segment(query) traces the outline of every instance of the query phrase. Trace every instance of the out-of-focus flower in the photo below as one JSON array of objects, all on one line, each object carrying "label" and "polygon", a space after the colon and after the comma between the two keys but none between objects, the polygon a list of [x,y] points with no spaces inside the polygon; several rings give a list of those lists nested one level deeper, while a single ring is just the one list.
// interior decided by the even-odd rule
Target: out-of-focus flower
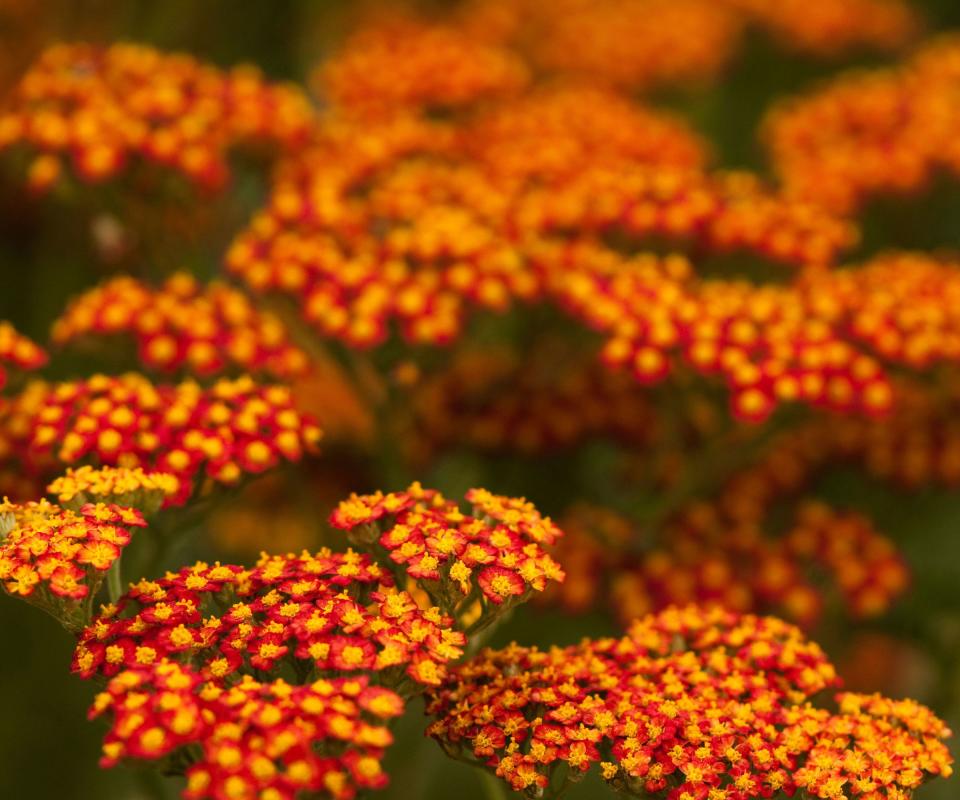
[{"label": "out-of-focus flower", "polygon": [[[280,166],[266,207],[235,240],[226,256],[226,267],[256,291],[292,296],[306,319],[322,334],[361,348],[383,343],[396,328],[411,343],[445,344],[458,337],[472,308],[502,312],[521,302],[552,301],[565,283],[574,253],[586,245],[602,251],[607,262],[620,259],[617,240],[629,251],[649,249],[664,239],[675,248],[714,253],[743,250],[789,265],[827,265],[857,238],[851,223],[771,191],[755,177],[745,174],[706,173],[697,168],[699,139],[672,118],[628,106],[607,93],[584,91],[545,93],[536,100],[535,114],[526,120],[520,103],[497,106],[453,130],[437,124],[435,142],[426,133],[406,139],[388,126],[382,135],[386,155],[376,160],[348,136],[300,153]],[[621,129],[614,147],[600,146],[608,131]],[[513,155],[517,147],[535,156],[518,159]]]},{"label": "out-of-focus flower", "polygon": [[417,381],[409,391],[409,402],[400,411],[400,440],[414,462],[456,445],[487,452],[516,452],[535,454],[572,446],[591,436],[608,437],[640,444],[647,441],[655,423],[653,410],[641,387],[627,373],[606,369],[592,358],[585,363],[560,347],[554,349],[548,341],[521,358],[508,349],[478,348],[457,350],[447,369]]},{"label": "out-of-focus flower", "polygon": [[913,40],[922,27],[920,15],[911,4],[902,0],[788,0],[774,4],[761,0],[725,0],[727,5],[745,15],[749,22],[769,32],[785,48],[821,57],[831,58],[840,55],[843,51],[867,48],[892,51],[902,47]]},{"label": "out-of-focus flower", "polygon": [[15,328],[8,322],[0,321],[0,391],[7,384],[7,368],[25,371],[35,370],[45,365],[47,361],[47,355],[40,347],[27,337],[17,332]]},{"label": "out-of-focus flower", "polygon": [[920,26],[919,15],[904,0],[788,0],[779,4],[757,0],[611,0],[600,4],[586,0],[517,0],[507,3],[495,0],[468,3],[459,23],[479,40],[512,45],[541,72],[565,75],[634,90],[650,90],[665,85],[714,81],[740,50],[745,28],[754,27],[770,34],[785,49],[828,58],[865,48],[892,50],[902,47],[914,38]]},{"label": "out-of-focus flower", "polygon": [[0,519],[5,519],[5,533],[0,541],[0,581],[8,594],[20,597],[48,612],[72,630],[82,627],[92,602],[108,571],[120,557],[122,550],[130,541],[132,527],[144,527],[146,523],[138,511],[111,504],[88,503],[73,512],[42,500],[21,505],[5,501],[0,504]]},{"label": "out-of-focus flower", "polygon": [[832,303],[849,309],[848,316],[841,324],[849,337],[887,362],[904,366],[919,372],[939,363],[955,364],[960,362],[960,260],[920,253],[903,252],[882,255],[852,269],[840,271],[812,287],[825,304]]},{"label": "out-of-focus flower", "polygon": [[558,286],[569,312],[598,330],[612,333],[600,355],[607,364],[628,369],[643,383],[664,381],[677,361],[701,374],[720,376],[730,391],[732,411],[739,419],[764,421],[780,403],[797,402],[878,416],[890,409],[894,392],[880,362],[871,353],[861,351],[848,340],[846,324],[866,298],[866,294],[843,293],[834,272],[814,271],[808,281],[786,286],[757,286],[741,281],[691,279],[689,266],[682,259],[639,257],[627,262],[571,267],[567,281]]},{"label": "out-of-focus flower", "polygon": [[671,609],[635,622],[623,639],[584,640],[581,644],[545,652],[513,645],[499,651],[485,650],[453,671],[448,681],[432,695],[427,711],[435,718],[428,731],[449,754],[495,772],[518,792],[558,791],[595,765],[616,790],[629,795],[680,798],[742,798],[803,788],[821,797],[850,798],[872,790],[902,797],[929,777],[951,775],[951,757],[941,739],[951,734],[944,724],[918,703],[846,694],[837,697],[838,711],[813,708],[808,700],[838,683],[835,671],[818,645],[805,641],[798,630],[778,620],[691,608]]},{"label": "out-of-focus flower", "polygon": [[115,176],[135,161],[153,164],[179,174],[195,185],[205,189],[221,189],[229,175],[227,156],[238,145],[265,143],[282,149],[304,143],[315,117],[306,96],[296,88],[267,83],[255,67],[245,66],[223,71],[184,54],[167,54],[146,46],[120,43],[105,48],[87,44],[57,44],[47,49],[21,80],[5,113],[0,118],[0,150],[21,144],[32,157],[27,180],[34,190],[48,190],[61,176],[64,160],[69,160],[75,173],[84,181],[99,182]]},{"label": "out-of-focus flower", "polygon": [[342,800],[353,798],[359,790],[383,788],[388,780],[380,765],[384,750],[394,740],[385,722],[403,712],[404,701],[392,691],[369,684],[367,677],[320,679],[306,685],[291,685],[282,679],[261,682],[248,675],[232,687],[203,677],[187,665],[161,660],[154,664],[124,671],[111,680],[92,706],[90,717],[108,716],[111,727],[104,740],[101,766],[109,767],[121,762],[149,762],[165,759],[186,773],[186,786],[182,796],[188,800],[255,797],[264,800],[285,800],[312,794]]},{"label": "out-of-focus flower", "polygon": [[554,185],[577,176],[586,166],[608,166],[641,165],[686,168],[704,168],[709,160],[710,145],[678,116],[630,101],[618,93],[588,85],[562,85],[540,88],[486,107],[461,125],[461,138],[467,154],[479,161],[501,180],[548,181]]},{"label": "out-of-focus flower", "polygon": [[159,579],[139,581],[116,604],[106,608],[82,634],[74,658],[74,670],[84,677],[111,676],[125,669],[148,667],[164,658],[190,662],[205,678],[218,680],[268,672],[288,666],[299,676],[315,677],[376,673],[378,681],[408,694],[425,685],[438,684],[444,676],[447,663],[461,656],[465,638],[437,608],[421,610],[411,596],[390,586],[389,576],[366,556],[322,550],[314,555],[263,556],[254,568],[200,563]]},{"label": "out-of-focus flower", "polygon": [[55,384],[32,382],[0,411],[0,434],[8,439],[6,457],[18,470],[47,480],[64,466],[89,461],[106,466],[136,467],[174,474],[180,482],[180,491],[173,502],[182,503],[192,495],[206,477],[218,484],[235,484],[246,474],[259,474],[284,462],[296,462],[316,447],[321,435],[318,425],[295,409],[289,388],[276,385],[258,385],[252,378],[222,379],[206,389],[191,381],[175,385],[155,385],[141,375],[132,373],[117,377],[95,375],[84,380]]},{"label": "out-of-focus flower", "polygon": [[148,516],[180,494],[180,481],[175,475],[163,472],[148,472],[140,468],[93,467],[87,464],[76,469],[71,468],[48,485],[47,490],[64,507],[76,511],[89,503],[107,503],[137,509]]},{"label": "out-of-focus flower", "polygon": [[[583,611],[605,601],[622,621],[673,605],[693,602],[745,612],[776,612],[807,626],[815,622],[831,596],[837,594],[846,612],[856,618],[875,616],[885,611],[906,588],[910,571],[892,541],[878,533],[868,519],[856,513],[841,513],[820,502],[802,502],[787,530],[777,537],[766,531],[766,507],[757,506],[757,516],[744,517],[728,510],[737,500],[731,487],[715,506],[706,503],[694,504],[668,523],[654,542],[645,542],[640,529],[626,518],[605,509],[581,506],[562,522],[568,535],[554,553],[567,572],[567,579],[561,587],[552,587],[552,598],[573,611]],[[823,574],[831,580],[833,586],[820,586]]]},{"label": "out-of-focus flower", "polygon": [[[649,89],[658,85],[707,81],[716,76],[736,50],[743,21],[723,3],[700,0],[614,0],[602,4],[592,3],[587,0],[562,0],[553,4],[537,0],[519,0],[508,5],[513,17],[497,31],[474,27],[476,34],[513,43],[540,70],[630,89]],[[495,1],[472,4],[465,25],[472,26],[470,16],[489,13],[485,6],[496,5]]]},{"label": "out-of-focus flower", "polygon": [[954,101],[960,81],[960,41],[954,36],[938,38],[918,49],[911,58],[898,67],[844,75],[806,95],[787,100],[769,113],[764,123],[764,139],[774,167],[789,193],[843,213],[852,211],[876,194],[905,194],[921,192],[936,171],[960,172],[960,148],[957,144],[960,119]]},{"label": "out-of-focus flower", "polygon": [[286,378],[302,374],[307,366],[307,355],[291,344],[288,333],[279,318],[256,308],[244,294],[225,284],[216,281],[202,288],[189,273],[178,273],[167,280],[160,289],[154,289],[130,277],[114,278],[74,299],[52,327],[52,339],[56,344],[64,345],[100,336],[129,335],[135,340],[139,360],[144,367],[166,373],[187,371],[204,377],[231,369]]},{"label": "out-of-focus flower", "polygon": [[318,93],[338,109],[354,116],[373,117],[404,111],[439,111],[458,108],[499,95],[517,92],[528,80],[528,71],[518,56],[506,50],[471,37],[454,26],[420,23],[414,19],[395,16],[366,23],[335,53],[317,69],[314,81]]},{"label": "out-of-focus flower", "polygon": [[546,551],[563,533],[526,500],[498,496],[482,489],[469,490],[465,499],[473,506],[471,514],[463,514],[458,505],[435,490],[425,489],[415,482],[407,491],[354,496],[341,503],[331,516],[331,525],[347,532],[351,542],[384,557],[391,571],[414,580],[440,608],[467,626],[468,632],[490,627],[508,611],[565,576],[561,568]]}]

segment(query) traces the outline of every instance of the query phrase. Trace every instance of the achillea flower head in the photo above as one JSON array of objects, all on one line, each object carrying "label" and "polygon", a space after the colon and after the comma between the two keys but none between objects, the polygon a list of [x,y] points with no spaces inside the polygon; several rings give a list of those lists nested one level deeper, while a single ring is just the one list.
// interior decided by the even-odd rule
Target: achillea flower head
[{"label": "achillea flower head", "polygon": [[894,51],[910,43],[922,28],[922,18],[910,4],[901,0],[815,0],[811,2],[792,0],[774,4],[756,0],[726,0],[729,6],[746,16],[749,22],[768,32],[786,49],[824,58],[832,58],[844,52],[867,48],[883,51]]},{"label": "achillea flower head", "polygon": [[938,363],[955,364],[960,362],[960,263],[953,259],[914,252],[894,252],[880,255],[865,263],[821,279],[822,287],[814,280],[811,291],[832,295],[831,300],[848,308],[849,314],[842,324],[852,340],[888,363],[902,365],[919,373]]},{"label": "achillea flower head", "polygon": [[64,313],[52,326],[52,340],[60,346],[101,336],[129,335],[136,343],[139,360],[145,368],[166,373],[185,371],[201,376],[208,376],[233,369],[254,374],[259,373],[287,379],[303,374],[307,366],[307,355],[291,344],[283,323],[274,315],[257,309],[243,293],[219,281],[202,288],[189,273],[177,273],[166,280],[157,290],[129,277],[114,278],[71,301]]},{"label": "achillea flower head", "polygon": [[472,37],[453,26],[422,22],[398,15],[363,25],[345,44],[316,70],[313,83],[318,93],[338,110],[350,115],[369,118],[411,111],[423,112],[453,110],[501,95],[514,93],[523,88],[529,78],[527,69],[518,56],[505,49]]},{"label": "achillea flower head", "polygon": [[[235,240],[225,258],[227,268],[257,292],[289,295],[315,330],[359,348],[383,344],[396,329],[409,343],[448,344],[462,333],[468,314],[476,310],[506,311],[519,303],[539,301],[562,305],[574,252],[591,243],[605,261],[624,260],[604,239],[623,240],[638,248],[662,239],[703,252],[749,251],[789,265],[828,265],[857,238],[852,223],[776,193],[748,174],[708,174],[699,169],[702,148],[696,136],[667,115],[631,107],[602,92],[566,90],[538,96],[533,118],[523,118],[523,103],[496,105],[460,127],[433,126],[433,142],[427,124],[377,124],[357,133],[371,140],[368,148],[333,131],[319,133],[323,143],[280,164],[267,206]],[[613,147],[598,146],[606,131],[620,131]],[[536,154],[530,158],[517,157],[516,148]]]},{"label": "achillea flower head", "polygon": [[524,0],[518,3],[517,21],[511,33],[521,48],[526,44],[527,57],[542,70],[627,89],[650,89],[659,85],[705,81],[717,75],[736,50],[742,21],[721,3],[698,0],[617,0],[599,5],[583,0],[564,0],[552,6],[539,0]]},{"label": "achillea flower head", "polygon": [[87,465],[74,469],[70,469],[47,486],[48,494],[54,495],[61,506],[75,510],[89,503],[106,502],[125,507],[136,508],[146,515],[152,514],[180,494],[180,480],[172,474],[163,472],[147,472],[140,468],[105,467],[97,468]]},{"label": "achillea flower head", "polygon": [[0,581],[8,594],[20,597],[48,612],[69,628],[82,627],[85,612],[110,568],[118,559],[131,538],[131,529],[147,525],[138,510],[103,503],[88,503],[73,511],[42,500],[21,505],[5,501],[0,504],[0,516],[4,521],[2,527],[6,532],[0,541]]},{"label": "achillea flower head", "polygon": [[180,481],[180,491],[174,502],[185,502],[207,477],[216,484],[235,484],[246,474],[259,474],[284,462],[296,462],[316,447],[321,435],[318,425],[295,409],[289,388],[277,385],[259,385],[251,378],[221,379],[207,389],[190,380],[176,385],[155,385],[139,374],[131,373],[116,378],[98,374],[84,380],[54,384],[32,382],[0,412],[0,427],[11,440],[9,455],[25,472],[47,478],[69,465],[84,461],[171,473]]},{"label": "achillea flower head", "polygon": [[726,491],[715,505],[696,502],[667,522],[658,542],[641,553],[635,552],[638,535],[624,519],[619,524],[628,526],[627,541],[605,546],[583,530],[595,527],[588,516],[579,523],[564,521],[585,551],[579,553],[565,541],[555,554],[568,568],[568,580],[558,598],[563,602],[568,591],[573,602],[604,595],[621,620],[673,605],[691,602],[748,612],[775,612],[808,627],[818,620],[829,601],[838,601],[844,612],[854,619],[881,615],[908,589],[910,569],[892,540],[878,532],[870,520],[859,514],[839,511],[815,500],[801,503],[783,535],[774,536],[766,531],[766,507],[755,517],[725,512],[724,505],[738,502],[733,491]]},{"label": "achillea flower head", "polygon": [[17,332],[15,328],[8,322],[0,321],[0,391],[7,383],[7,367],[22,371],[28,371],[38,369],[47,363],[47,354],[30,339]]},{"label": "achillea flower head", "polygon": [[565,576],[560,566],[546,551],[563,533],[526,500],[495,495],[483,489],[470,489],[465,498],[473,507],[470,514],[463,513],[458,505],[435,490],[425,489],[415,482],[407,491],[354,496],[341,503],[329,519],[334,527],[346,531],[351,541],[385,558],[385,563],[394,573],[414,580],[442,610],[469,626],[468,631],[489,627],[509,610]]},{"label": "achillea flower head", "polygon": [[[840,694],[838,712],[812,708],[809,699],[838,684],[835,671],[817,645],[806,641],[797,629],[778,620],[687,607],[670,609],[636,622],[622,639],[584,640],[581,644],[544,652],[514,645],[499,651],[486,650],[456,669],[442,688],[432,693],[427,712],[435,718],[428,731],[450,754],[493,770],[515,790],[537,797],[548,787],[555,793],[595,764],[616,790],[629,795],[680,798],[745,798],[806,787],[822,797],[857,797],[863,791],[878,789],[903,797],[926,778],[951,773],[949,752],[940,740],[950,734],[944,725],[919,704]],[[844,786],[859,787],[846,795]],[[882,730],[892,734],[883,742]]]},{"label": "achillea flower head", "polygon": [[403,711],[403,700],[390,690],[369,684],[367,677],[319,679],[305,685],[291,685],[280,679],[261,682],[248,675],[232,686],[201,676],[189,666],[163,659],[152,665],[125,671],[111,679],[90,710],[90,717],[107,716],[111,727],[104,740],[101,766],[109,767],[121,762],[149,762],[164,759],[186,772],[185,800],[256,797],[265,800],[285,800],[320,795],[338,800],[351,800],[359,790],[383,788],[388,781],[379,761],[393,739],[386,722]]},{"label": "achillea flower head", "polygon": [[[562,264],[539,257],[541,237],[575,238],[581,233],[629,228],[629,235],[689,240],[708,249],[753,249],[788,262],[826,262],[852,239],[851,225],[771,194],[757,182],[741,177],[714,177],[699,172],[704,146],[696,135],[672,117],[649,109],[635,108],[608,92],[568,89],[537,94],[529,115],[526,101],[498,103],[459,126],[392,120],[357,129],[354,136],[343,136],[335,119],[318,131],[319,144],[280,164],[267,205],[234,242],[226,256],[226,267],[257,292],[292,296],[307,321],[321,333],[360,348],[381,344],[396,330],[413,343],[446,344],[459,336],[473,308],[503,312],[519,302],[549,299],[549,288],[562,280]],[[639,208],[623,222],[623,208]],[[584,203],[596,192],[601,201]]]},{"label": "achillea flower head", "polygon": [[323,549],[314,555],[263,556],[254,568],[200,563],[159,579],[134,583],[117,604],[106,608],[81,635],[72,666],[82,677],[111,676],[125,669],[147,668],[165,658],[190,663],[207,679],[220,681],[292,667],[295,673],[312,677],[377,674],[379,682],[405,692],[442,681],[447,663],[461,656],[466,637],[451,628],[452,621],[435,608],[421,610],[410,595],[391,587],[389,576],[366,556],[350,551],[338,554]]},{"label": "achillea flower head", "polygon": [[709,160],[710,146],[684,121],[661,110],[633,102],[616,92],[589,85],[563,85],[542,88],[490,105],[459,127],[460,143],[466,155],[478,161],[501,181],[535,181],[555,186],[575,177],[588,165],[592,167],[656,166],[690,169],[704,168]]},{"label": "achillea flower head", "polygon": [[406,339],[415,343],[444,344],[458,337],[471,306],[504,311],[516,300],[535,296],[538,282],[516,247],[500,230],[505,199],[494,183],[475,165],[451,163],[448,158],[402,160],[371,175],[368,170],[351,173],[340,165],[339,156],[323,152],[299,156],[304,164],[279,173],[268,207],[237,237],[226,257],[227,268],[258,291],[292,294],[307,321],[323,335],[340,339],[355,347],[369,347],[386,341],[395,325]]},{"label": "achillea flower head", "polygon": [[956,36],[943,36],[923,45],[908,59],[896,67],[844,75],[807,94],[784,101],[768,113],[763,130],[766,146],[774,169],[789,193],[838,212],[851,214],[870,198],[882,194],[907,195],[922,192],[937,172],[956,175],[960,169],[960,154],[956,142],[960,119],[952,103],[960,78],[957,65],[960,42]]},{"label": "achillea flower head", "polygon": [[612,0],[599,5],[588,0],[520,0],[507,4],[485,0],[468,4],[460,23],[479,40],[510,44],[518,50],[542,73],[564,75],[631,90],[651,90],[663,85],[701,83],[715,80],[741,49],[745,28],[752,27],[772,36],[781,47],[810,56],[830,58],[845,52],[864,49],[895,50],[912,40],[920,27],[918,15],[904,0],[790,0],[776,4],[755,0]]},{"label": "achillea flower head", "polygon": [[77,175],[85,181],[98,182],[115,176],[133,161],[151,163],[179,174],[202,189],[221,189],[230,174],[226,158],[231,149],[242,144],[268,143],[283,148],[304,142],[313,123],[313,112],[305,95],[294,88],[267,83],[254,67],[238,67],[226,72],[182,54],[167,54],[143,45],[119,43],[105,48],[86,44],[57,44],[44,51],[16,88],[12,105],[0,118],[0,150],[20,145],[35,156],[29,171],[29,182],[36,191],[48,190],[61,176],[64,161],[68,156]]},{"label": "achillea flower head", "polygon": [[[655,421],[652,405],[639,385],[626,372],[607,369],[603,365],[548,342],[521,356],[511,350],[486,347],[459,348],[443,371],[422,377],[409,389],[409,401],[398,413],[403,445],[414,462],[422,462],[455,442],[480,451],[537,454],[571,447],[590,437],[610,437],[639,444],[647,442]],[[555,368],[562,365],[559,376]]]}]

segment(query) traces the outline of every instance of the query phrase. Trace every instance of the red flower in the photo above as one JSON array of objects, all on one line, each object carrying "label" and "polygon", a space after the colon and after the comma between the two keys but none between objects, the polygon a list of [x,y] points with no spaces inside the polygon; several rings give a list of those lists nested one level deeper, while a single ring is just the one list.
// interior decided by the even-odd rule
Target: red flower
[{"label": "red flower", "polygon": [[490,566],[481,570],[478,576],[478,581],[485,597],[498,605],[504,602],[507,598],[524,594],[526,587],[522,578],[515,571],[496,566]]}]

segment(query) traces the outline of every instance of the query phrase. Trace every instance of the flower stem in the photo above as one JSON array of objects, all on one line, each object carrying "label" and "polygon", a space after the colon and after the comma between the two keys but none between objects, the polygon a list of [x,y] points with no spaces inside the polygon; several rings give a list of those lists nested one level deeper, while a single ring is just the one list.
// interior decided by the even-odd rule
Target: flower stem
[{"label": "flower stem", "polygon": [[121,563],[122,553],[109,569],[107,578],[109,598],[111,603],[116,603],[123,593],[123,587],[121,569]]},{"label": "flower stem", "polygon": [[487,800],[507,800],[508,795],[503,782],[485,769],[479,769],[479,773],[484,794]]}]

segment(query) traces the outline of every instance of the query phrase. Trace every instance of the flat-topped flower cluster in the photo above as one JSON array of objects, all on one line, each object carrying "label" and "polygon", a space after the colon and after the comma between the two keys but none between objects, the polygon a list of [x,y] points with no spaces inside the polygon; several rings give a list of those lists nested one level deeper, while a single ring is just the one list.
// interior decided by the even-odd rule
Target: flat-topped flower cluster
[{"label": "flat-topped flower cluster", "polygon": [[905,797],[929,775],[950,776],[950,753],[940,740],[950,734],[944,724],[916,702],[840,693],[836,712],[813,706],[809,699],[838,683],[834,669],[818,646],[805,640],[798,629],[777,620],[688,607],[671,609],[637,621],[623,638],[593,640],[547,651],[513,645],[501,650],[486,650],[454,671],[449,681],[433,695],[427,711],[435,718],[428,730],[452,756],[485,767],[528,796],[554,796],[594,765],[615,790],[633,797],[664,796],[676,800],[736,800],[802,791],[819,798]]}]

